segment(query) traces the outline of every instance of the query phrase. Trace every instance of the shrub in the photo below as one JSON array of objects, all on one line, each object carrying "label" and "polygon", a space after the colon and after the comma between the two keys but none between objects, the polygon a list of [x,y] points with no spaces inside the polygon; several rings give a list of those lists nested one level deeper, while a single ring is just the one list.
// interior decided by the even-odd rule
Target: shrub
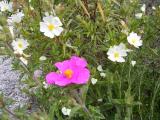
[{"label": "shrub", "polygon": [[[36,112],[29,114],[25,114],[30,105],[28,104],[22,108],[17,109],[14,113],[19,119],[38,120],[59,120],[63,119],[88,120],[98,120],[103,119],[114,120],[145,120],[149,119],[156,120],[160,117],[159,110],[160,97],[159,90],[160,85],[159,46],[160,9],[156,6],[156,10],[149,10],[148,6],[141,4],[139,0],[121,0],[119,1],[113,0],[33,0],[27,1],[23,0],[13,0],[12,8],[3,8],[1,4],[0,25],[2,26],[0,36],[1,53],[10,56],[14,58],[13,64],[13,68],[19,70],[26,78],[24,82],[29,86],[22,90],[36,99],[37,107]],[[1,119],[7,119],[5,115],[6,107],[1,103],[5,104],[1,98],[0,107],[5,111]],[[71,56],[76,56],[79,58],[72,60]],[[50,71],[55,71],[50,75]],[[47,74],[51,76],[46,78]],[[58,67],[58,72],[56,67]]]}]

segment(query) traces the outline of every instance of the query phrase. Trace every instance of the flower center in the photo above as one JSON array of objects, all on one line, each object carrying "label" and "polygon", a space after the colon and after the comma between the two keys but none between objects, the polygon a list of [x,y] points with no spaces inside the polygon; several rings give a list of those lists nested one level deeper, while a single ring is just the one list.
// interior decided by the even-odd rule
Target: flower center
[{"label": "flower center", "polygon": [[18,43],[18,47],[21,48],[23,47],[22,43]]},{"label": "flower center", "polygon": [[55,27],[53,24],[49,24],[48,27],[48,28],[51,32]]},{"label": "flower center", "polygon": [[115,52],[114,55],[115,58],[119,58],[119,53],[117,52]]},{"label": "flower center", "polygon": [[66,76],[69,80],[73,75],[73,71],[70,69],[68,69],[64,71],[65,78]]},{"label": "flower center", "polygon": [[133,45],[134,43],[135,45],[136,39],[133,38],[132,41]]},{"label": "flower center", "polygon": [[7,6],[4,5],[3,7],[3,11],[6,11],[8,9]]}]

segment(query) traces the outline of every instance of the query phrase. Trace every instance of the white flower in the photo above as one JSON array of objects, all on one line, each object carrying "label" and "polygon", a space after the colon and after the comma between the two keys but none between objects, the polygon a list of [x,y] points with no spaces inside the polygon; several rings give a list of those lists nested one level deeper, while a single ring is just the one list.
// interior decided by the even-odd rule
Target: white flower
[{"label": "white flower", "polygon": [[17,12],[17,13],[10,15],[12,16],[8,18],[7,22],[10,24],[16,23],[20,23],[22,19],[24,16],[23,12]]},{"label": "white flower", "polygon": [[138,48],[143,45],[142,44],[141,36],[138,36],[137,33],[131,32],[127,38],[128,42],[135,47]]},{"label": "white flower", "polygon": [[146,5],[144,3],[141,8],[141,11],[145,13],[146,9]]},{"label": "white flower", "polygon": [[100,72],[100,76],[104,78],[106,77],[106,74],[102,72],[101,74]]},{"label": "white flower", "polygon": [[91,78],[91,82],[94,86],[97,82],[97,79],[93,78]]},{"label": "white flower", "polygon": [[135,13],[135,17],[138,19],[141,19],[143,14],[144,13],[138,13],[136,15]]},{"label": "white flower", "polygon": [[62,111],[63,115],[69,116],[71,112],[71,109],[69,109],[65,107],[63,107],[61,111]]},{"label": "white flower", "polygon": [[15,39],[17,40],[13,40],[12,44],[11,44],[15,52],[15,53],[22,54],[23,54],[23,50],[25,50],[29,45],[29,43],[27,42],[28,41],[20,38]]},{"label": "white flower", "polygon": [[102,70],[103,72],[103,69],[101,65],[98,65],[97,70],[101,72]]},{"label": "white flower", "polygon": [[134,67],[136,63],[136,61],[131,61],[131,65]]},{"label": "white flower", "polygon": [[153,8],[151,9],[156,10],[156,7],[154,6],[151,7]]},{"label": "white flower", "polygon": [[20,59],[26,66],[28,63],[28,62],[24,57],[20,57]]},{"label": "white flower", "polygon": [[41,61],[45,61],[47,58],[44,56],[42,56],[38,59]]},{"label": "white flower", "polygon": [[101,102],[104,100],[101,98],[100,98],[96,101]]},{"label": "white flower", "polygon": [[50,15],[50,16],[43,17],[43,22],[40,22],[40,31],[44,33],[44,35],[50,38],[54,38],[55,36],[59,36],[63,30],[62,26],[61,28],[62,24],[59,18],[58,17],[54,17]]},{"label": "white flower", "polygon": [[127,52],[130,52],[131,50],[126,48],[125,44],[122,43],[118,45],[114,45],[114,46],[109,48],[108,53],[107,51],[108,59],[109,59],[114,62],[125,62],[125,59],[123,57],[127,56]]},{"label": "white flower", "polygon": [[0,2],[0,9],[2,12],[6,11],[10,11],[11,12],[12,11],[12,7],[13,3],[11,1],[9,4],[7,0],[4,0]]},{"label": "white flower", "polygon": [[43,87],[46,89],[49,87],[49,86],[50,85],[45,82],[43,82]]}]

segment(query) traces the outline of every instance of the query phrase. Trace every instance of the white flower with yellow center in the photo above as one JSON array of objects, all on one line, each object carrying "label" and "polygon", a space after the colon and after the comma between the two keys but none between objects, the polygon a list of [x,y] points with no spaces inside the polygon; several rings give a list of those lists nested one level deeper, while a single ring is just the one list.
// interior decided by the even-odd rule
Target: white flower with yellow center
[{"label": "white flower with yellow center", "polygon": [[20,38],[15,39],[17,40],[13,40],[12,44],[11,44],[16,54],[23,54],[23,50],[25,50],[29,45],[29,43],[27,42],[28,41]]},{"label": "white flower with yellow center", "polygon": [[50,15],[51,16],[47,16],[43,18],[43,22],[40,22],[40,31],[44,33],[44,35],[50,38],[54,38],[55,36],[59,36],[63,30],[62,26],[61,28],[62,24],[59,18],[58,17],[54,17]]},{"label": "white flower with yellow center", "polygon": [[138,36],[137,33],[131,32],[127,38],[127,39],[129,43],[130,44],[137,48],[138,48],[143,45],[142,44],[141,36]]},{"label": "white flower with yellow center", "polygon": [[0,2],[0,11],[5,12],[6,11],[10,11],[11,12],[12,11],[12,7],[13,3],[11,1],[9,4],[7,0],[4,0]]},{"label": "white flower with yellow center", "polygon": [[17,13],[10,15],[12,16],[8,18],[7,22],[10,24],[16,23],[20,23],[22,19],[24,16],[23,12],[17,12]]},{"label": "white flower with yellow center", "polygon": [[122,43],[118,45],[114,45],[114,46],[109,48],[108,53],[107,51],[108,59],[109,59],[114,62],[125,62],[124,56],[125,58],[127,56],[127,52],[130,52],[132,50],[127,49],[125,45],[125,44]]}]

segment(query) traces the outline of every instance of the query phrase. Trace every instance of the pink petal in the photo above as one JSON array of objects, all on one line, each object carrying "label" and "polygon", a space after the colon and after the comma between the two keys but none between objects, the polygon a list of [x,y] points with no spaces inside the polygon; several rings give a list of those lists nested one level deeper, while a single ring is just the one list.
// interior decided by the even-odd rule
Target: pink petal
[{"label": "pink petal", "polygon": [[81,58],[76,56],[72,56],[70,60],[72,63],[73,64],[79,67],[83,67],[83,68],[87,66],[87,61],[83,58]]},{"label": "pink petal", "polygon": [[60,79],[56,81],[55,82],[56,85],[60,86],[64,87],[62,86],[66,86],[73,83],[72,82],[71,80],[66,78],[61,75]]},{"label": "pink petal", "polygon": [[64,72],[68,67],[69,69],[70,63],[70,61],[68,60],[64,60],[66,61],[60,62],[55,63],[55,66],[62,72]]},{"label": "pink petal", "polygon": [[77,71],[77,75],[76,79],[72,79],[72,83],[79,84],[86,84],[88,82],[90,75],[90,73],[88,69],[86,68],[80,68],[79,70],[77,69],[76,73]]},{"label": "pink petal", "polygon": [[51,72],[46,75],[46,80],[48,84],[55,84],[55,81],[58,81],[60,77],[59,74],[58,74],[54,72]]}]

